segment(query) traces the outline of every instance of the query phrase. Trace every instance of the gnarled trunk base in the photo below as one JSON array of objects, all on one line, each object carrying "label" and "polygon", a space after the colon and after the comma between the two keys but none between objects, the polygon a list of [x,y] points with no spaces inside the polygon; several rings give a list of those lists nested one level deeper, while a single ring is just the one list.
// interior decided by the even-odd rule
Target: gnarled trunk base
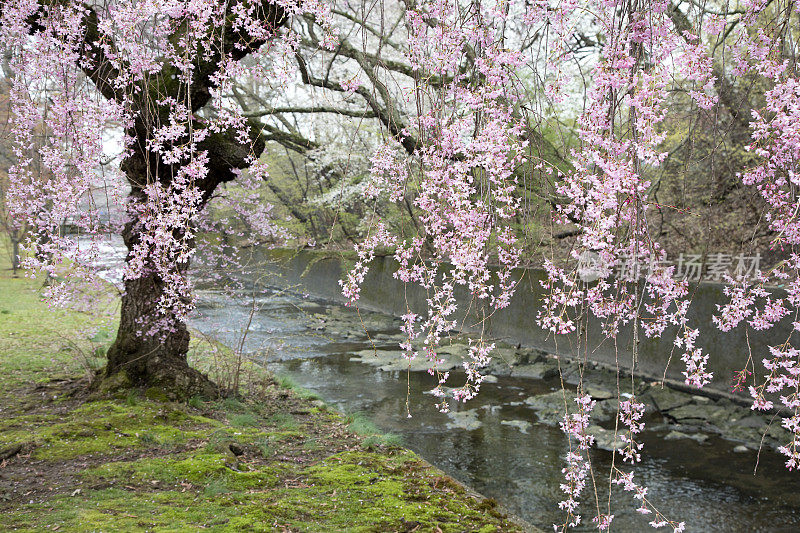
[{"label": "gnarled trunk base", "polygon": [[[125,293],[122,298],[120,324],[116,339],[107,354],[108,364],[94,384],[95,390],[107,391],[130,387],[157,388],[169,399],[185,399],[195,395],[214,397],[220,394],[219,388],[204,375],[189,366],[187,362],[190,335],[184,323],[178,321],[168,324],[157,324],[162,317],[157,310],[157,304],[163,292],[163,282],[152,275],[125,281]],[[159,329],[154,335],[147,332],[155,326]]]}]

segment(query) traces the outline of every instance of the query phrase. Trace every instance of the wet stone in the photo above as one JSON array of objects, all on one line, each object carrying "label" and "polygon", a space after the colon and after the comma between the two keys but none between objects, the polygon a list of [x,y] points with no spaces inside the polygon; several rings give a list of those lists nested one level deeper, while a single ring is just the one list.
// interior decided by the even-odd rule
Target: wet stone
[{"label": "wet stone", "polygon": [[469,349],[468,345],[464,344],[452,343],[454,344],[448,344],[438,347],[436,351],[441,356],[455,356],[464,357],[469,353]]},{"label": "wet stone", "polygon": [[689,434],[674,430],[665,435],[663,439],[668,440],[688,439],[693,440],[701,444],[708,440],[709,436],[701,433],[697,433]]},{"label": "wet stone", "polygon": [[688,404],[692,402],[692,396],[687,394],[672,390],[666,387],[661,388],[660,384],[654,384],[647,393],[657,409],[662,412],[668,411]]},{"label": "wet stone", "polygon": [[598,401],[611,399],[616,397],[617,394],[603,388],[589,385],[591,386],[586,387],[585,392],[594,400],[598,400]]},{"label": "wet stone", "polygon": [[522,420],[503,420],[500,424],[513,427],[517,429],[522,433],[527,434],[529,430],[532,425],[530,422]]},{"label": "wet stone", "polygon": [[699,406],[689,404],[674,408],[668,411],[670,417],[674,418],[680,422],[684,422],[688,420],[698,420],[707,421],[710,417],[710,413],[702,410]]},{"label": "wet stone", "polygon": [[754,428],[732,425],[724,429],[723,436],[729,439],[746,442],[755,443],[760,441],[763,428]]},{"label": "wet stone", "polygon": [[[354,353],[350,360],[376,366],[385,371],[403,371],[407,370],[416,371],[426,371],[430,368],[431,364],[425,357],[419,357],[409,360],[404,356],[404,352],[397,350],[377,350],[370,349],[359,351]],[[444,356],[445,361],[437,366],[442,371],[451,370],[461,365],[461,359],[454,356]]]},{"label": "wet stone", "polygon": [[[562,421],[565,413],[565,404],[563,392],[560,390],[546,394],[528,397],[525,401],[525,404],[535,411],[539,421],[546,424],[555,425]],[[616,400],[611,401],[598,402],[592,412],[590,417],[593,422],[601,422],[613,419],[617,415],[618,404]],[[577,412],[577,406],[573,399],[573,393],[568,391],[566,405],[569,413],[573,413]]]},{"label": "wet stone", "polygon": [[691,420],[698,420],[707,422],[719,428],[724,428],[728,426],[732,418],[735,418],[735,410],[732,406],[711,404],[705,405],[689,404],[670,410],[667,414],[681,422],[685,422]]},{"label": "wet stone", "polygon": [[404,341],[406,337],[403,335],[394,335],[382,333],[376,334],[371,336],[374,340],[388,343],[399,343]]},{"label": "wet stone", "polygon": [[[562,391],[555,391],[547,394],[529,397],[525,400],[525,404],[534,409],[540,422],[548,424],[555,425],[563,419],[565,407],[564,397]],[[571,402],[571,398],[568,398],[567,403],[571,411],[575,410],[568,404],[575,402]]]},{"label": "wet stone", "polygon": [[586,378],[582,378],[579,365],[570,362],[562,361],[561,364],[561,375],[564,381],[569,384],[578,386],[577,385]]},{"label": "wet stone", "polygon": [[622,440],[620,434],[614,435],[614,431],[606,429],[595,425],[587,427],[587,433],[595,437],[594,446],[601,450],[612,451],[618,451],[624,449],[626,445]]},{"label": "wet stone", "polygon": [[604,421],[613,419],[619,414],[619,400],[615,399],[611,399],[603,401],[598,401],[591,413],[591,419],[595,421]]},{"label": "wet stone", "polygon": [[517,351],[517,355],[520,364],[531,364],[541,362],[545,362],[547,358],[548,353],[542,350],[534,348],[519,348]]},{"label": "wet stone", "polygon": [[470,410],[460,411],[453,411],[446,413],[450,421],[445,424],[448,429],[463,429],[468,431],[472,431],[480,428],[483,424],[478,419],[477,412],[474,408]]},{"label": "wet stone", "polygon": [[515,365],[519,364],[520,360],[520,355],[515,348],[495,348],[491,353],[492,358],[496,361],[501,364],[510,365]]},{"label": "wet stone", "polygon": [[748,428],[760,429],[765,427],[767,423],[767,419],[765,417],[758,415],[751,415],[738,419],[731,419],[731,422],[737,426]]},{"label": "wet stone", "polygon": [[552,363],[542,362],[538,362],[538,363],[523,365],[515,367],[511,370],[511,376],[524,378],[545,380],[558,376],[558,367]]}]

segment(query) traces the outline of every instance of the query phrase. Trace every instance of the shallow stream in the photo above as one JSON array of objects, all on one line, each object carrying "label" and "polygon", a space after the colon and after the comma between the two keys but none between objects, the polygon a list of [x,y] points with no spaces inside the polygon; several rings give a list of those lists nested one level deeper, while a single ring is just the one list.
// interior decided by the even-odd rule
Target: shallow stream
[{"label": "shallow stream", "polygon": [[[400,435],[407,446],[439,468],[488,497],[494,497],[510,511],[547,531],[564,519],[557,503],[563,499],[559,487],[567,442],[565,436],[541,410],[535,410],[530,401],[561,389],[558,378],[528,379],[500,376],[495,383],[485,383],[478,397],[446,416],[435,409],[433,396],[427,393],[436,383],[427,373],[383,369],[370,362],[376,354],[398,349],[399,320],[386,315],[363,312],[284,291],[258,296],[255,313],[245,341],[245,349],[260,358],[276,374],[288,377],[343,412],[363,412],[382,430]],[[800,532],[800,473],[785,470],[781,457],[767,448],[760,455],[736,442],[705,434],[679,434],[677,439],[664,440],[675,426],[666,425],[658,411],[647,415],[642,462],[635,467],[635,480],[648,488],[648,499],[668,518],[686,522],[686,531],[715,532]],[[231,346],[237,345],[254,304],[252,298],[235,299],[210,290],[200,292],[200,314],[191,325]],[[638,501],[615,485],[611,500],[614,517],[612,532],[654,531],[647,524],[653,518],[637,514]],[[602,511],[607,504],[608,473],[612,457],[611,452],[593,448],[592,456]],[[106,278],[118,282],[122,252],[117,241],[103,250]],[[591,522],[597,504],[587,498],[581,510],[585,522],[577,531],[596,531]],[[695,397],[693,404],[685,405],[679,397],[666,397],[677,406],[671,412],[699,410],[707,400]],[[584,495],[593,494],[587,485]]]},{"label": "shallow stream", "polygon": [[[439,414],[428,391],[436,384],[428,373],[386,370],[353,359],[355,352],[397,349],[398,321],[388,316],[355,310],[282,292],[261,299],[245,344],[248,350],[260,353],[270,370],[288,377],[342,411],[366,413],[382,430],[401,435],[404,444],[441,469],[485,495],[496,499],[512,512],[547,531],[564,518],[558,508],[566,439],[557,427],[537,422],[537,414],[523,400],[560,389],[558,379],[541,380],[500,377],[496,383],[484,384],[479,396],[449,415]],[[645,431],[643,460],[635,469],[635,479],[649,489],[648,497],[666,517],[687,522],[687,531],[768,532],[800,531],[800,478],[784,469],[780,458],[772,451],[762,451],[757,474],[753,474],[757,452],[733,453],[736,443],[711,436],[702,443],[689,439],[663,440],[665,431]],[[253,302],[243,299],[240,303],[209,291],[202,294],[201,315],[192,325],[230,344],[236,342]],[[648,519],[635,511],[639,502],[616,486],[612,498],[614,532],[649,531]],[[607,487],[611,452],[593,449],[592,458],[598,477],[597,487]],[[589,501],[583,511],[584,521],[590,521],[594,514]],[[650,424],[657,427],[657,413],[649,415]]]}]

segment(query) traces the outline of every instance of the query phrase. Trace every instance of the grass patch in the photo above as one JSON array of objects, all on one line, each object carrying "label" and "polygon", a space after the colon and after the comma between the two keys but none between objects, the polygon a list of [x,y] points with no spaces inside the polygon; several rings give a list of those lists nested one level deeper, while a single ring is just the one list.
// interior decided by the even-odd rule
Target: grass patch
[{"label": "grass patch", "polygon": [[365,414],[358,412],[352,412],[345,416],[348,430],[364,438],[362,442],[363,446],[370,448],[382,446],[400,446],[402,443],[402,438],[398,435],[381,431]]},{"label": "grass patch", "polygon": [[[5,461],[0,486],[0,531],[216,531],[337,531],[350,532],[405,531],[408,522],[419,522],[419,531],[521,531],[495,510],[485,511],[461,487],[408,451],[387,446],[387,439],[362,415],[341,416],[316,406],[307,394],[286,391],[289,380],[261,380],[257,395],[213,401],[193,397],[186,405],[151,398],[143,391],[131,391],[113,396],[87,396],[86,361],[99,365],[114,331],[114,319],[75,311],[49,312],[40,299],[37,280],[10,277],[0,264],[0,419],[0,449],[19,450]],[[203,362],[201,350],[192,356]]]},{"label": "grass patch", "polygon": [[230,424],[235,427],[254,427],[258,426],[260,422],[259,418],[255,415],[251,413],[242,413],[231,416],[229,419]]},{"label": "grass patch", "polygon": [[296,430],[298,427],[298,422],[292,414],[283,412],[279,412],[271,416],[268,421],[280,429],[288,431]]},{"label": "grass patch", "polygon": [[299,397],[303,399],[316,400],[320,400],[319,395],[309,390],[302,387],[291,377],[287,375],[283,375],[281,376],[275,376],[275,380],[278,385],[285,389],[291,390]]}]

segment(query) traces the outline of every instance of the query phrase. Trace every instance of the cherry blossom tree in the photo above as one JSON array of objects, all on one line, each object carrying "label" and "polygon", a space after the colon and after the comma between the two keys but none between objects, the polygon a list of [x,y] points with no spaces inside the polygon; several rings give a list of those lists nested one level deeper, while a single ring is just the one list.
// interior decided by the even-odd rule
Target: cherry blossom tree
[{"label": "cherry blossom tree", "polygon": [[[517,285],[513,270],[521,264],[525,233],[518,226],[529,193],[546,203],[553,230],[575,239],[568,253],[544,260],[546,296],[531,322],[563,340],[573,335],[577,354],[588,353],[580,328],[592,315],[612,341],[624,325],[634,332],[630,367],[635,368],[639,338],[674,334],[687,386],[701,388],[713,378],[699,327],[688,320],[689,284],[673,277],[674,267],[663,264],[666,249],[652,232],[659,170],[684,152],[667,148],[676,101],[713,124],[726,122],[730,137],[746,143],[751,154],[736,183],[756,190],[773,245],[785,248],[786,261],[752,279],[727,277],[730,303],[721,307],[714,321],[723,332],[739,326],[765,331],[789,315],[800,331],[798,183],[800,154],[800,84],[797,61],[799,4],[782,0],[743,0],[737,4],[630,0],[408,0],[374,9],[360,1],[333,5],[304,1],[121,0],[102,2],[11,0],[2,4],[2,37],[11,54],[15,163],[9,171],[11,211],[35,227],[27,264],[79,282],[88,277],[92,255],[57,231],[66,217],[92,235],[100,231],[93,191],[102,187],[126,207],[121,231],[128,249],[119,333],[109,352],[104,378],[189,392],[210,391],[213,385],[185,364],[189,336],[184,321],[195,305],[188,269],[200,230],[219,231],[204,215],[206,204],[237,177],[248,189],[269,177],[259,156],[271,140],[322,163],[321,146],[295,117],[320,114],[373,123],[383,140],[370,155],[371,172],[363,193],[375,202],[395,203],[415,220],[410,235],[382,219],[380,208],[357,248],[359,261],[342,282],[343,293],[355,303],[377,247],[391,247],[400,266],[394,276],[429,291],[428,310],[405,313],[403,349],[409,359],[424,357],[438,382],[435,392],[440,410],[478,394],[494,345],[483,336],[470,345],[456,388],[445,388],[455,377],[438,369],[441,340],[456,327],[457,290],[464,287],[478,304],[482,320],[508,305]],[[793,436],[781,449],[789,469],[800,461],[800,353],[790,336],[748,362],[753,410],[783,406],[783,425]],[[569,447],[564,467],[563,531],[582,522],[578,507],[592,472],[588,452],[595,438],[588,432],[594,403],[582,383],[562,423]],[[643,402],[623,386],[618,416],[622,464],[640,461]],[[682,531],[685,525],[660,513],[629,470],[615,462],[607,482],[631,493],[653,526]],[[228,194],[228,206],[244,205],[249,227],[275,234],[257,201],[242,202]],[[120,173],[98,171],[115,127],[122,132]],[[579,259],[588,251],[599,256],[598,280],[587,284],[579,278]],[[602,531],[611,527],[614,511],[595,494],[594,524]],[[327,95],[322,103],[299,102],[291,83]],[[735,78],[751,80],[759,94],[742,106]],[[56,283],[48,291],[55,304],[64,300],[68,284]],[[786,286],[787,297],[773,297],[765,287],[776,280]],[[646,266],[615,276],[611,272],[625,260]],[[550,132],[567,130],[571,139],[555,147]],[[33,133],[44,126],[50,134],[45,142]]]},{"label": "cherry blossom tree", "polygon": [[[326,9],[312,2],[233,1],[154,2],[150,1],[89,2],[20,0],[2,3],[2,35],[13,60],[12,119],[17,163],[11,167],[8,203],[15,216],[32,222],[46,239],[28,243],[37,253],[28,257],[28,266],[79,279],[88,275],[94,249],[85,250],[59,232],[62,220],[69,219],[90,236],[99,233],[98,209],[92,193],[99,185],[113,189],[108,201],[124,205],[126,217],[120,229],[128,250],[118,336],[109,351],[104,377],[122,383],[160,386],[181,394],[213,391],[212,383],[186,364],[189,335],[184,321],[194,302],[187,274],[202,210],[221,185],[238,177],[244,168],[263,179],[264,169],[253,165],[266,145],[258,126],[224,104],[221,93],[242,68],[241,60],[251,54],[273,55],[279,59],[292,50],[292,41],[280,30],[293,15],[312,11],[324,18]],[[107,132],[115,127],[122,131],[120,172],[98,174],[97,167],[106,158]],[[48,295],[55,304],[63,302],[70,283],[64,282],[53,285]],[[52,134],[44,143],[34,135],[36,127],[47,127]],[[65,259],[71,262],[71,270],[58,269]],[[42,182],[42,167],[50,174],[47,183]],[[251,212],[255,225],[265,223]]]},{"label": "cherry blossom tree", "polygon": [[[520,206],[517,169],[528,165],[550,167],[555,177],[554,222],[573,226],[577,241],[569,256],[545,260],[545,298],[534,322],[574,347],[576,358],[592,349],[580,333],[590,316],[600,322],[612,343],[624,324],[634,331],[630,367],[635,369],[640,338],[674,334],[687,387],[703,388],[713,377],[699,327],[686,318],[691,299],[687,282],[674,279],[674,266],[665,265],[665,250],[651,232],[653,212],[662,208],[653,200],[652,176],[670,155],[665,148],[671,94],[686,94],[697,113],[725,114],[739,132],[750,129],[748,149],[758,154],[738,176],[743,185],[756,185],[774,243],[786,248],[789,259],[751,279],[726,277],[731,304],[722,306],[714,321],[724,332],[747,320],[747,327],[762,331],[798,312],[797,206],[798,110],[797,34],[799,10],[793,2],[743,2],[735,7],[692,4],[687,10],[669,2],[541,2],[525,5],[503,2],[406,2],[408,33],[406,57],[417,75],[413,92],[418,114],[373,157],[373,193],[400,202],[411,188],[422,225],[416,237],[397,236],[379,222],[358,249],[360,260],[342,283],[344,294],[355,303],[376,247],[392,243],[400,268],[394,275],[403,282],[419,284],[429,292],[428,309],[423,316],[410,311],[404,318],[408,341],[402,344],[409,359],[425,357],[440,383],[435,392],[444,399],[449,373],[437,371],[438,349],[445,335],[457,327],[455,287],[465,287],[487,315],[507,305],[515,287],[511,271],[519,262],[520,243],[511,223]],[[526,70],[540,75],[546,106],[563,104],[575,92],[573,63],[580,61],[570,43],[582,33],[594,36],[593,64],[581,79],[583,102],[577,114],[576,142],[568,155],[569,169],[553,168],[553,163],[526,151],[526,107],[519,81]],[[798,378],[797,321],[790,336],[750,360],[752,409],[770,410],[779,400],[790,439],[781,449],[789,469],[798,467]],[[595,403],[579,383],[575,409],[568,409],[561,426],[571,442],[564,469],[565,521],[555,528],[563,531],[582,522],[577,508],[592,473],[588,452],[595,438],[587,432]],[[618,414],[623,441],[622,462],[636,464],[640,459],[643,404],[626,385]],[[481,339],[471,346],[463,364],[466,377],[452,394],[455,401],[466,401],[477,392],[494,345]],[[614,466],[607,478],[640,500],[639,512],[654,517],[650,525],[681,531],[685,524],[662,516],[630,473]],[[764,87],[764,100],[747,119],[730,78],[748,77]],[[533,35],[548,35],[537,48],[514,46],[507,29],[522,20]],[[579,259],[587,252],[598,254],[601,266],[596,283],[587,284],[578,277]],[[595,525],[601,530],[609,529],[614,513],[595,493]],[[770,283],[786,285],[789,297],[777,298],[764,288]],[[627,260],[640,266],[615,276],[611,271]],[[410,159],[403,149],[411,138],[416,142]],[[763,357],[763,367],[755,369],[755,361]],[[420,351],[411,342],[422,338]],[[447,411],[449,399],[438,405]]]}]

